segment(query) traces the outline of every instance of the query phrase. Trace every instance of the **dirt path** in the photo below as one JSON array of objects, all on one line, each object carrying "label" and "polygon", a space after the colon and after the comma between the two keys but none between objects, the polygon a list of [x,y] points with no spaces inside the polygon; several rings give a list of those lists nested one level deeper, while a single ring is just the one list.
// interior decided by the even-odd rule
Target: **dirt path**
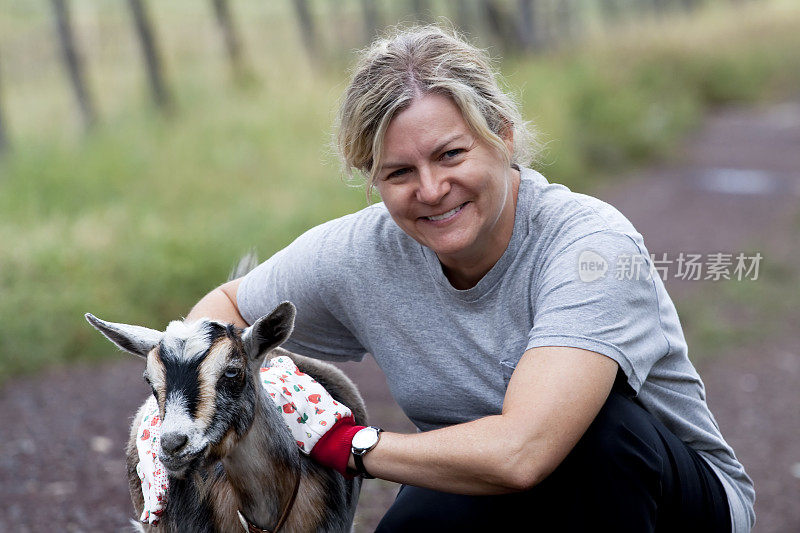
[{"label": "dirt path", "polygon": [[[121,355],[119,360],[94,367],[79,366],[66,370],[51,369],[38,376],[8,382],[0,392],[0,531],[117,531],[126,530],[131,511],[123,471],[123,447],[130,415],[147,394],[138,360]],[[651,253],[751,251],[753,242],[763,243],[766,251],[782,244],[796,247],[800,193],[800,104],[786,104],[757,110],[729,110],[713,118],[689,140],[677,163],[636,173],[637,177],[600,191],[597,195],[621,209],[644,235]],[[796,325],[783,335],[698,364],[708,390],[708,401],[724,433],[757,485],[758,533],[800,531],[800,365],[800,330]],[[388,429],[405,430],[412,428],[388,396],[384,379],[372,362],[342,365],[363,390],[374,422]],[[371,531],[396,490],[394,484],[374,480],[366,482],[359,511],[357,531]],[[667,286],[676,301],[692,296],[698,283],[667,278]]]},{"label": "dirt path", "polygon": [[[750,254],[760,250],[766,262],[792,260],[795,272],[800,268],[800,152],[800,102],[775,105],[760,109],[728,110],[716,116],[686,142],[676,164],[653,169],[622,186],[616,185],[599,192],[598,196],[621,209],[643,235],[649,252],[675,260],[680,252]],[[707,359],[689,349],[707,388],[707,401],[725,436],[756,485],[757,533],[800,531],[800,354],[800,309],[781,318],[780,334],[761,343],[742,346],[724,354],[714,353]],[[676,264],[671,264],[664,283],[679,308],[701,290],[703,295],[719,291],[724,283],[759,283],[755,281],[684,281],[675,277]],[[799,286],[786,286],[785,291],[800,292]]]}]

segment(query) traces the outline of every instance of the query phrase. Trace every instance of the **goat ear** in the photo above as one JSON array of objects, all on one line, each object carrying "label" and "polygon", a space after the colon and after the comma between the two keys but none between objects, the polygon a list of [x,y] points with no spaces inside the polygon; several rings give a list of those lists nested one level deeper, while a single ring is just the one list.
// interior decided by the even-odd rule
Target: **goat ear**
[{"label": "goat ear", "polygon": [[268,351],[278,346],[288,339],[293,329],[296,312],[295,306],[289,302],[281,302],[270,314],[260,318],[243,332],[242,339],[245,350],[249,359],[254,360]]},{"label": "goat ear", "polygon": [[146,357],[149,352],[160,342],[163,337],[163,333],[155,330],[139,326],[108,322],[101,320],[89,313],[84,315],[87,321],[118,347],[128,352],[141,357]]}]

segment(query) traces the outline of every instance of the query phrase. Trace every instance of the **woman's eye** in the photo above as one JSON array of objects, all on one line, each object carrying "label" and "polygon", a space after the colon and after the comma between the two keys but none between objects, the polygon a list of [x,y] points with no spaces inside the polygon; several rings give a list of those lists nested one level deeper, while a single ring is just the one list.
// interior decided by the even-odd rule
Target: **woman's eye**
[{"label": "woman's eye", "polygon": [[396,170],[387,175],[385,179],[392,179],[390,178],[398,177],[408,172],[410,170],[407,168],[403,168]]},{"label": "woman's eye", "polygon": [[241,371],[237,368],[229,368],[225,370],[224,375],[227,378],[234,378],[238,376],[240,372]]},{"label": "woman's eye", "polygon": [[452,149],[445,152],[444,152],[443,156],[446,158],[451,158],[456,156],[462,153],[464,150],[460,148],[456,148],[458,149]]}]

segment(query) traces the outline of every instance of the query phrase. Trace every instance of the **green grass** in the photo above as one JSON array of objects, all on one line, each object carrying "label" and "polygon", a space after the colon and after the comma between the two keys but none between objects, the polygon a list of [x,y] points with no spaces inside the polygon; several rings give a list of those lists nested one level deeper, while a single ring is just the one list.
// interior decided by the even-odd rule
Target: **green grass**
[{"label": "green grass", "polygon": [[778,95],[795,95],[800,84],[800,9],[786,2],[757,4],[766,8],[734,12],[717,9],[706,10],[691,18],[674,17],[660,22],[639,22],[596,37],[571,49],[532,62],[525,60],[507,62],[505,68],[510,86],[523,88],[522,100],[528,116],[539,126],[547,145],[542,161],[542,169],[547,175],[576,189],[590,191],[597,178],[606,179],[627,169],[668,155],[678,140],[697,123],[707,111],[721,105],[750,103]]},{"label": "green grass", "polygon": [[[104,121],[85,139],[73,114],[71,97],[54,53],[31,43],[48,41],[50,19],[45,7],[18,1],[0,0],[11,7],[0,19],[0,50],[3,54],[2,100],[15,146],[0,163],[0,380],[49,365],[107,356],[114,352],[82,319],[87,311],[109,320],[131,322],[157,328],[182,315],[208,290],[224,280],[235,259],[253,246],[263,258],[279,250],[308,227],[365,206],[363,191],[344,185],[328,148],[332,112],[344,83],[342,73],[312,74],[286,12],[262,2],[244,3],[239,17],[247,42],[254,83],[238,88],[230,81],[207,14],[191,2],[149,3],[159,26],[171,86],[178,99],[176,116],[162,119],[148,103],[137,50],[116,3],[78,4],[78,21],[94,47],[87,53],[92,83]],[[774,1],[769,9],[738,12],[711,10],[693,19],[674,19],[662,25],[624,28],[571,49],[539,57],[510,59],[502,65],[510,86],[521,94],[526,116],[537,124],[548,147],[538,166],[552,179],[589,193],[594,182],[665,155],[710,106],[785,94],[800,87],[800,8]]]}]

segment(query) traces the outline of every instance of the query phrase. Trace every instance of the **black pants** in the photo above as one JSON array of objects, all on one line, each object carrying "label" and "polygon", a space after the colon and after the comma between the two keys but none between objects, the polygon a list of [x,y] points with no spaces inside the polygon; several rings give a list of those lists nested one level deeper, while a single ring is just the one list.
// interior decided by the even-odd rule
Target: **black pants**
[{"label": "black pants", "polygon": [[411,486],[402,486],[397,498],[376,529],[380,533],[472,531],[613,532],[730,532],[731,528],[727,498],[720,481],[704,460],[616,385],[609,398],[595,420],[573,450],[550,476],[529,491],[504,495],[480,496],[455,495]]}]

